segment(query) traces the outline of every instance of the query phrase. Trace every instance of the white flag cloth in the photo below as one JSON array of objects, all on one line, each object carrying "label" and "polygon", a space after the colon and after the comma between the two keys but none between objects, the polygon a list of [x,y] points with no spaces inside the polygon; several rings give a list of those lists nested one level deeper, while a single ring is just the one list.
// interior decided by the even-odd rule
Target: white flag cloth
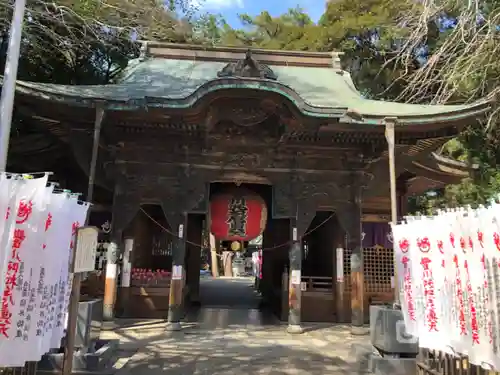
[{"label": "white flag cloth", "polygon": [[78,201],[75,197],[68,194],[54,194],[52,186],[47,187],[47,175],[41,178],[28,178],[0,173],[0,276],[0,293],[2,297],[2,304],[0,318],[0,367],[22,367],[26,361],[37,361],[52,348],[59,348],[64,332],[64,323],[71,289],[69,266],[73,250],[74,236],[78,228],[84,225],[89,205]]},{"label": "white flag cloth", "polygon": [[[28,342],[23,342],[22,349],[27,361],[40,359],[42,353],[39,352],[43,327],[44,313],[44,292],[46,280],[46,269],[49,258],[45,255],[44,246],[46,242],[46,228],[53,189],[53,185],[42,190],[39,199],[39,203],[36,211],[36,221],[32,229],[37,231],[32,235],[32,242],[27,242],[27,246],[31,249],[30,253],[29,262],[25,262],[25,270],[29,271],[33,276],[32,278],[30,300],[33,304],[30,327],[28,331]],[[22,361],[20,365],[23,365],[25,361]]]},{"label": "white flag cloth", "polygon": [[438,350],[453,354],[468,355],[470,363],[495,371],[500,371],[500,344],[497,333],[500,321],[500,302],[496,294],[500,287],[500,205],[495,204],[488,208],[482,207],[475,210],[463,209],[439,213],[437,216],[413,218],[404,223],[392,226],[398,281],[400,286],[403,315],[408,332],[418,337],[420,347]]},{"label": "white flag cloth", "polygon": [[7,254],[7,265],[3,267],[1,328],[0,337],[0,366],[16,366],[23,365],[25,354],[22,350],[28,341],[31,325],[35,323],[34,311],[35,307],[36,279],[32,269],[33,260],[33,254],[39,247],[38,225],[45,200],[45,196],[47,181],[47,175],[43,178],[21,180],[19,190],[15,201],[6,214],[13,225],[9,225],[9,231],[4,231],[4,237],[7,236],[4,249]]},{"label": "white flag cloth", "polygon": [[88,204],[80,204],[75,197],[69,200],[68,215],[68,220],[64,223],[65,227],[62,232],[65,236],[61,241],[65,247],[65,251],[61,258],[62,265],[61,265],[59,285],[58,298],[56,309],[56,319],[55,326],[52,333],[51,344],[51,348],[58,348],[64,335],[65,327],[73,277],[72,273],[68,272],[74,253],[74,247],[76,230],[84,224],[89,206]]},{"label": "white flag cloth", "polygon": [[67,194],[53,194],[50,210],[50,216],[47,217],[48,221],[46,227],[47,236],[44,250],[45,254],[50,260],[46,268],[47,286],[48,298],[44,299],[47,304],[45,321],[42,341],[40,345],[40,353],[45,353],[52,349],[51,344],[53,330],[56,325],[57,307],[57,299],[59,288],[60,274],[62,269],[64,254],[67,253],[67,238],[64,234],[72,203]]}]

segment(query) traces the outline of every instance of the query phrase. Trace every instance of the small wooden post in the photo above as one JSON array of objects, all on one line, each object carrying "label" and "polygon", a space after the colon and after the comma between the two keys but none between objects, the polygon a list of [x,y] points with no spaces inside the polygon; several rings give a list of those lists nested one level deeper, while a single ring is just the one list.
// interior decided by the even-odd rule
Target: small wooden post
[{"label": "small wooden post", "polygon": [[[395,158],[395,127],[396,119],[386,118],[385,120],[386,124],[385,135],[388,145],[390,180],[391,213],[391,221],[393,225],[397,223],[397,215],[398,217],[397,208],[398,204],[397,199],[396,173]],[[394,304],[399,306],[400,302],[399,289],[399,285],[397,276],[396,271],[397,270],[396,263],[396,259],[394,256],[394,279],[393,286]]]},{"label": "small wooden post", "polygon": [[183,213],[180,217],[177,223],[178,235],[174,242],[172,261],[172,271],[169,300],[168,324],[167,329],[173,331],[177,331],[181,330],[181,323],[184,295],[184,264],[186,249],[186,241],[185,241],[187,222],[187,214]]},{"label": "small wooden post", "polygon": [[[78,306],[80,298],[80,292],[82,277],[82,273],[74,273],[72,283],[72,289],[68,309],[68,317],[66,339],[64,350],[64,357],[62,375],[69,375],[72,373],[76,328],[78,316]],[[105,111],[102,103],[96,103],[96,117],[94,123],[93,143],[89,173],[88,186],[86,200],[91,203],[93,199],[94,188],[94,184],[98,155],[101,130],[102,124],[104,117]],[[76,257],[74,252],[70,272],[74,271]],[[87,225],[90,217],[91,207],[87,210],[87,216],[84,224]]]},{"label": "small wooden post", "polygon": [[302,255],[301,242],[298,235],[297,223],[296,219],[291,219],[291,224],[290,228],[292,241],[289,252],[290,263],[289,288],[289,306],[288,325],[287,332],[293,334],[299,334],[303,332],[301,324],[301,277]]},{"label": "small wooden post", "polygon": [[[84,273],[89,272],[95,269],[95,256],[89,257],[85,254],[90,248],[94,253],[97,249],[98,237],[98,229],[94,227],[87,226],[78,228],[74,242],[74,251],[72,255],[71,266],[70,272],[73,272],[73,287],[70,299],[77,302],[69,304],[68,316],[68,321],[63,367],[63,374],[71,374],[73,363],[73,354],[74,350],[79,301],[81,281]],[[69,317],[74,317],[70,320]]]}]

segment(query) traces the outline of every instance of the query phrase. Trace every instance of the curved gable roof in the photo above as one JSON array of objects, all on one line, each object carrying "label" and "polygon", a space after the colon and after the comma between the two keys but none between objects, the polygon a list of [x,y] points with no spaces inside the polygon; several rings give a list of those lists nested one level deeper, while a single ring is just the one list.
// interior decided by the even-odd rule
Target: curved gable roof
[{"label": "curved gable roof", "polygon": [[[481,114],[490,109],[490,103],[487,99],[466,105],[418,105],[365,99],[355,87],[349,73],[324,64],[325,54],[310,54],[316,56],[321,55],[324,63],[308,66],[290,65],[275,61],[268,65],[277,76],[277,80],[243,77],[229,77],[219,78],[218,73],[232,60],[226,57],[217,60],[194,56],[188,58],[178,55],[172,58],[156,57],[138,59],[130,63],[130,67],[124,73],[121,80],[114,84],[102,85],[58,85],[19,81],[17,87],[19,92],[47,99],[72,102],[76,105],[91,105],[96,101],[106,101],[109,108],[126,110],[146,106],[182,109],[194,106],[206,95],[222,90],[235,89],[250,89],[277,93],[287,98],[305,115],[315,117],[333,117],[340,118],[342,122],[373,124],[382,123],[385,117],[397,117],[400,124],[413,124],[457,120]],[[241,56],[242,50],[235,50],[233,56]],[[290,56],[294,54],[300,57],[298,52],[287,52]],[[348,115],[353,112],[357,114],[354,118]],[[187,46],[182,46],[182,51],[188,50]]]}]

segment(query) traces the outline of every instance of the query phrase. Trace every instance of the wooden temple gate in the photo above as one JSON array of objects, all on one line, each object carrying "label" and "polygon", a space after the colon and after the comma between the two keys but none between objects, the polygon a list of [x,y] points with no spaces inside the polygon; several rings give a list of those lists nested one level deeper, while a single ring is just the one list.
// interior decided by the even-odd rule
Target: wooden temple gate
[{"label": "wooden temple gate", "polygon": [[[492,106],[488,100],[459,106],[414,105],[365,99],[356,89],[348,73],[341,68],[339,53],[321,53],[213,48],[145,42],[142,56],[132,62],[117,84],[102,86],[67,86],[17,82],[16,115],[37,127],[49,131],[71,150],[78,165],[88,175],[92,143],[99,142],[96,172],[92,178],[100,190],[96,192],[95,204],[112,211],[112,223],[108,251],[104,302],[106,318],[112,318],[117,310],[116,264],[121,253],[129,260],[125,238],[134,234],[133,255],[151,253],[151,230],[141,232],[135,218],[151,205],[160,208],[161,218],[150,212],[145,219],[157,221],[170,232],[170,248],[148,258],[153,259],[150,268],[157,269],[158,259],[170,266],[168,280],[162,280],[162,274],[148,275],[163,284],[160,298],[144,285],[137,290],[127,282],[119,290],[118,301],[126,306],[137,294],[159,305],[174,329],[179,329],[186,294],[196,295],[197,271],[186,269],[199,250],[202,220],[207,215],[213,183],[264,187],[269,214],[263,246],[268,249],[286,244],[278,250],[265,252],[262,292],[272,301],[277,292],[281,297],[284,269],[289,273],[286,298],[277,298],[277,307],[288,320],[290,332],[301,332],[301,320],[308,306],[310,298],[325,301],[316,305],[335,303],[335,317],[359,328],[365,323],[368,303],[381,303],[390,299],[389,253],[378,249],[362,249],[361,224],[364,216],[386,217],[390,214],[387,142],[384,133],[386,125],[396,126],[396,172],[399,204],[403,206],[407,196],[455,182],[469,175],[470,167],[433,153],[462,129],[483,115]],[[302,269],[305,263],[301,244],[317,212],[334,212],[338,238],[324,241],[332,262],[325,275],[307,275]],[[338,286],[333,253],[340,243],[344,251],[344,283]]]}]

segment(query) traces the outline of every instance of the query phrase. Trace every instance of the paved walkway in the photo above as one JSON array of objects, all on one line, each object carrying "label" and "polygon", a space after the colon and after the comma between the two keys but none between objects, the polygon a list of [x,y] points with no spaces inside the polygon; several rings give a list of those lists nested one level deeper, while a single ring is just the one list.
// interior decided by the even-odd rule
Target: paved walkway
[{"label": "paved walkway", "polygon": [[257,309],[259,305],[260,298],[254,287],[254,277],[228,278],[221,278],[203,277],[200,281],[200,302],[203,307],[224,307],[228,308]]},{"label": "paved walkway", "polygon": [[[118,321],[114,329],[103,333],[104,338],[120,338],[123,350],[137,350],[117,373],[121,375],[199,375],[206,374],[214,375],[259,374],[274,375],[297,374],[346,375],[366,373],[366,364],[362,361],[367,352],[367,337],[352,337],[347,326],[306,326],[306,332],[298,336],[288,335],[285,331],[286,326],[255,309],[244,309],[241,303],[236,306],[224,307],[202,307],[197,313],[189,315],[182,332],[166,332],[164,321]],[[208,282],[210,289],[219,284],[225,286],[233,291],[234,298],[240,290],[241,295],[255,296],[249,287],[248,282],[229,280],[224,281],[218,280],[214,282]]]}]

